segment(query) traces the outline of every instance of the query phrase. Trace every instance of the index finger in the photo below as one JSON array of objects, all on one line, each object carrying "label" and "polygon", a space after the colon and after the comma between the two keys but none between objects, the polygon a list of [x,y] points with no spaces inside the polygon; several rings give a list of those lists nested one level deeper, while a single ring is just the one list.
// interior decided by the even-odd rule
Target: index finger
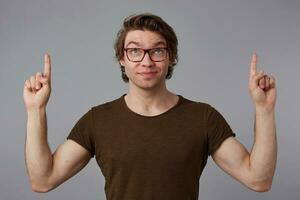
[{"label": "index finger", "polygon": [[253,53],[250,66],[250,75],[256,75],[257,67],[257,54],[255,53]]},{"label": "index finger", "polygon": [[50,56],[49,54],[45,54],[44,59],[44,76],[48,78],[49,77],[50,79],[51,75],[51,61]]}]

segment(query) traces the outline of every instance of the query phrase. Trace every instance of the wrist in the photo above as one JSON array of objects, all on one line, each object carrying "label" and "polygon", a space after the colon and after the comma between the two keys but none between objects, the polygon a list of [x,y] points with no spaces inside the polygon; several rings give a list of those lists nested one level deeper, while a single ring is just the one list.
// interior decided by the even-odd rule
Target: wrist
[{"label": "wrist", "polygon": [[274,108],[268,108],[259,106],[255,106],[255,110],[257,114],[264,115],[273,115],[275,112]]},{"label": "wrist", "polygon": [[35,114],[42,114],[46,113],[46,107],[31,107],[33,108],[28,108],[27,111],[28,115]]}]

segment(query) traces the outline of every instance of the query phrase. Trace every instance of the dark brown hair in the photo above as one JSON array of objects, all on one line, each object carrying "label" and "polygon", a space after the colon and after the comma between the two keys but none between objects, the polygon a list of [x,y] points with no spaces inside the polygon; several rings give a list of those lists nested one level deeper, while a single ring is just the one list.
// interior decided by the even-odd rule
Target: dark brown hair
[{"label": "dark brown hair", "polygon": [[[124,44],[126,36],[129,31],[138,30],[147,30],[159,33],[162,37],[166,40],[169,57],[170,64],[168,68],[168,72],[165,79],[170,79],[172,76],[173,70],[178,61],[178,54],[177,50],[178,42],[176,35],[172,27],[167,24],[163,19],[158,16],[154,15],[150,13],[143,13],[138,15],[131,15],[124,19],[122,28],[119,31],[116,38],[114,46],[116,59],[119,61],[124,57]],[[129,80],[125,73],[124,66],[120,65],[122,74],[122,78],[124,82],[128,82]]]}]

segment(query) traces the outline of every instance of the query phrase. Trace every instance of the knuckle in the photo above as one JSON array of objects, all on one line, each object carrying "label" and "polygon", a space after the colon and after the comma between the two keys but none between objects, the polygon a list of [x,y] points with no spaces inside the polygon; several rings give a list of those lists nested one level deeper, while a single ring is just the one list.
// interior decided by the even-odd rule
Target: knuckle
[{"label": "knuckle", "polygon": [[30,84],[28,80],[26,80],[24,84],[26,87],[30,87]]}]

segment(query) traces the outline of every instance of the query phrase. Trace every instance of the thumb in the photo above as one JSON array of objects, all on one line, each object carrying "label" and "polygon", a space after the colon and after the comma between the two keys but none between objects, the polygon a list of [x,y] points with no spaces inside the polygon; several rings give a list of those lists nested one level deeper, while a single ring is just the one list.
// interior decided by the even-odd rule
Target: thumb
[{"label": "thumb", "polygon": [[256,85],[259,85],[260,80],[265,76],[265,74],[263,70],[259,70],[261,71],[258,73],[259,74],[254,77],[254,81]]},{"label": "thumb", "polygon": [[31,92],[30,81],[28,80],[26,80],[24,84],[24,93],[26,91]]},{"label": "thumb", "polygon": [[50,78],[48,77],[46,77],[42,75],[40,75],[39,77],[38,75],[38,80],[44,85],[50,85]]}]

